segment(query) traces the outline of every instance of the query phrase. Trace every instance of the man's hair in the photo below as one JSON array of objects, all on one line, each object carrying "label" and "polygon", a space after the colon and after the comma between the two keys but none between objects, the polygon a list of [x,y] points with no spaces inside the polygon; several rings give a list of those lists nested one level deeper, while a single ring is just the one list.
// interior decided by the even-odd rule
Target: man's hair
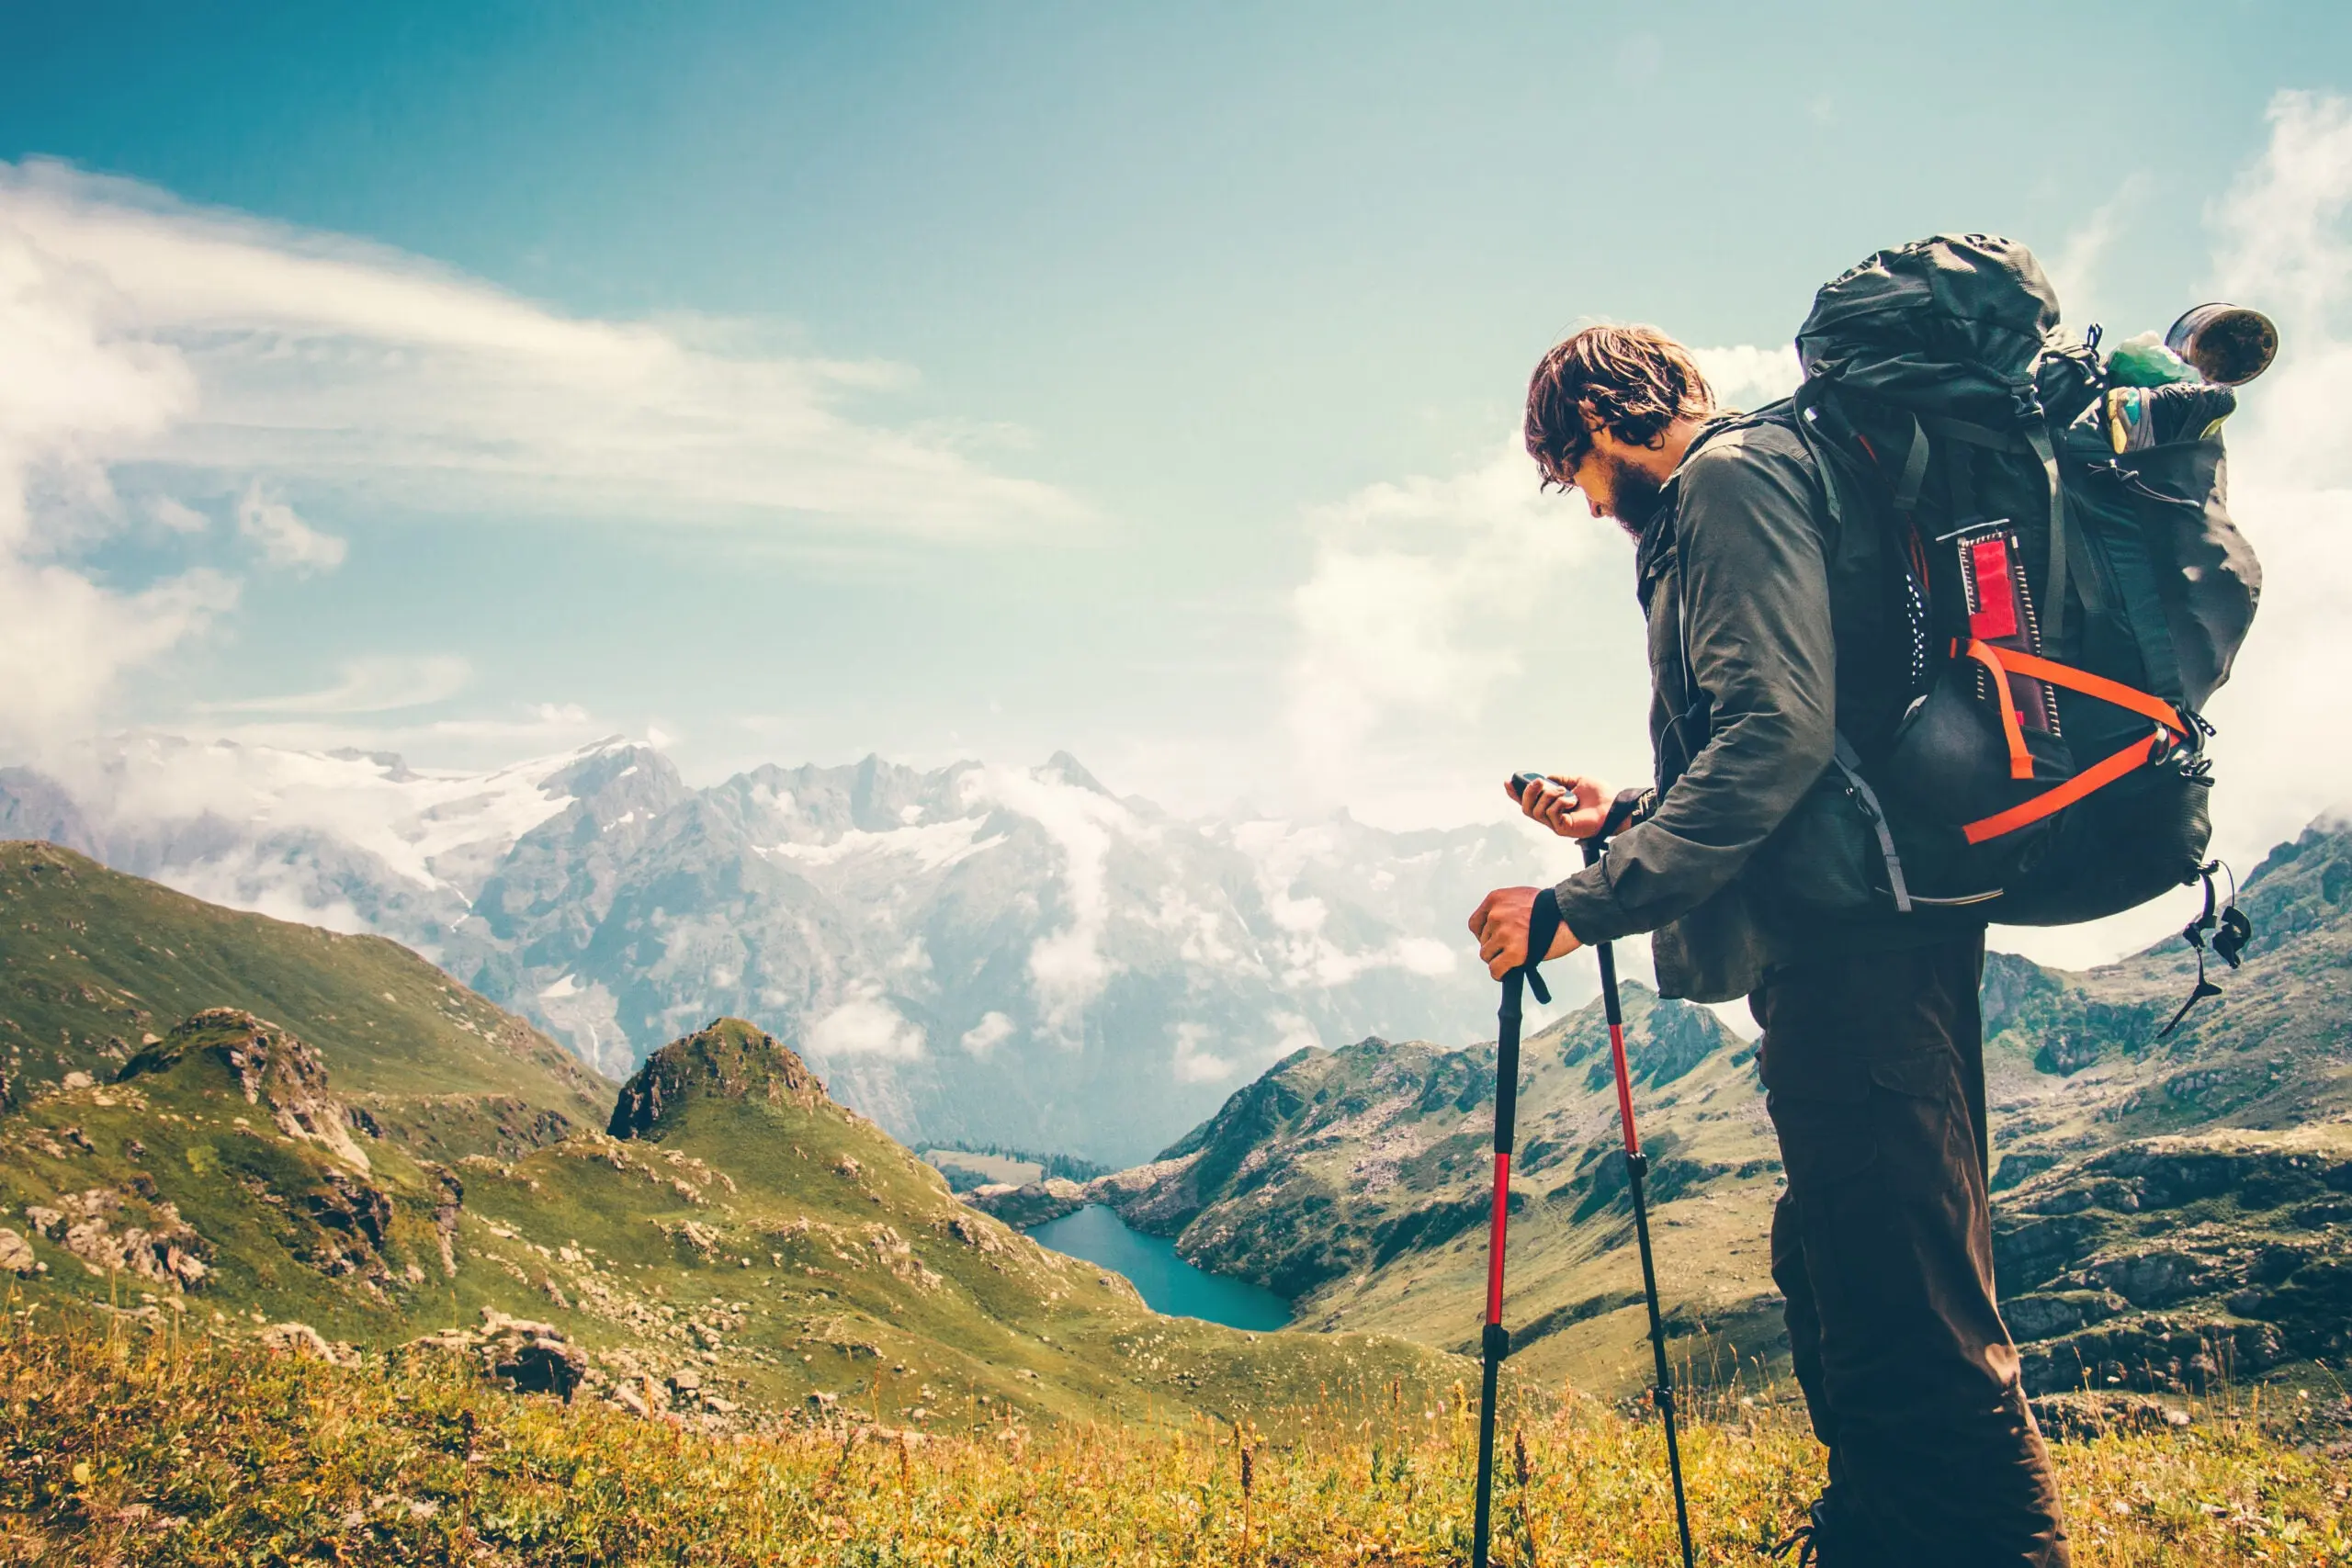
[{"label": "man's hair", "polygon": [[1538,365],[1529,385],[1523,434],[1527,448],[1544,475],[1544,486],[1563,485],[1591,449],[1593,434],[1581,407],[1589,402],[1601,426],[1630,446],[1653,446],[1678,418],[1705,414],[1715,406],[1713,392],[1689,350],[1652,327],[1601,325],[1584,329],[1554,347]]}]

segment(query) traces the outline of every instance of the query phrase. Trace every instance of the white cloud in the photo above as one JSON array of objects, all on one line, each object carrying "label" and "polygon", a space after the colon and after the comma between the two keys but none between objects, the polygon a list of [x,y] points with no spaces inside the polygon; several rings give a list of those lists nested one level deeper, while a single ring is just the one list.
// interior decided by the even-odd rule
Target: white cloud
[{"label": "white cloud", "polygon": [[2065,239],[2055,252],[2041,259],[2060,301],[2065,321],[2075,330],[2101,318],[2100,301],[2107,261],[2123,232],[2123,220],[2130,209],[2136,205],[2148,184],[2145,175],[2133,173]]},{"label": "white cloud", "polygon": [[68,334],[115,348],[112,356],[83,354],[84,379],[58,387],[46,419],[72,432],[104,432],[103,458],[137,457],[212,473],[266,475],[274,489],[468,513],[501,509],[670,522],[798,518],[933,536],[1076,521],[1081,508],[1054,487],[994,473],[958,448],[962,438],[880,428],[843,412],[849,400],[906,384],[903,368],[763,353],[748,329],[710,321],[628,321],[571,318],[414,257],[350,240],[179,202],[153,187],[36,160],[0,170],[0,278],[70,299]]},{"label": "white cloud", "polygon": [[993,768],[967,773],[957,783],[967,805],[988,801],[1036,821],[1061,852],[1065,922],[1033,944],[1027,966],[1044,1032],[1066,1043],[1077,1044],[1083,1010],[1100,996],[1117,966],[1102,948],[1110,913],[1107,867],[1114,833],[1140,831],[1128,809],[1114,798],[1063,779],[1050,769],[1030,771]]},{"label": "white cloud", "polygon": [[239,536],[259,545],[270,564],[303,570],[333,570],[342,563],[347,552],[346,540],[313,529],[296,513],[290,505],[266,495],[258,479],[248,484],[236,507]]},{"label": "white cloud", "polygon": [[924,1055],[924,1032],[876,994],[858,995],[822,1016],[810,1029],[806,1041],[812,1053],[830,1061],[854,1057],[871,1057],[897,1061],[913,1061]]},{"label": "white cloud", "polygon": [[327,508],[586,516],[656,524],[757,522],[937,537],[1074,524],[1084,510],[1057,489],[997,473],[968,454],[969,435],[932,426],[914,434],[871,424],[844,411],[849,401],[906,382],[898,367],[779,355],[728,323],[617,321],[568,317],[416,258],[343,238],[183,204],[153,187],[36,160],[0,166],[0,744],[30,749],[86,730],[122,678],[198,635],[238,600],[235,581],[204,570],[161,581],[118,582],[74,560],[74,553],[130,520],[115,484],[128,482],[145,519],[178,535],[207,532],[206,505],[224,504],[270,563],[311,572],[340,565],[346,543],[305,521]]},{"label": "white cloud", "polygon": [[171,532],[186,535],[199,535],[209,531],[212,522],[206,514],[171,497],[159,495],[150,498],[148,504],[149,516]]},{"label": "white cloud", "polygon": [[30,239],[0,217],[0,741],[29,746],[77,728],[124,673],[175,646],[236,602],[234,583],[203,571],[139,588],[114,587],[55,557],[105,525],[115,504],[102,463],[111,449],[155,436],[195,406],[197,385],[181,359],[167,347],[119,335],[103,320],[108,291],[101,280],[57,265]]},{"label": "white cloud", "polygon": [[1633,605],[1631,546],[1614,524],[1591,520],[1580,497],[1538,493],[1535,468],[1514,438],[1479,467],[1458,476],[1375,485],[1307,519],[1317,543],[1311,574],[1291,599],[1297,637],[1287,673],[1288,734],[1294,749],[1294,797],[1404,826],[1493,816],[1501,805],[1501,782],[1517,768],[1589,769],[1625,778],[1647,771],[1639,726],[1646,687],[1638,611]]},{"label": "white cloud", "polygon": [[1177,1082],[1186,1084],[1216,1082],[1232,1077],[1237,1069],[1237,1063],[1206,1048],[1212,1033],[1203,1025],[1187,1022],[1175,1025],[1172,1072]]},{"label": "white cloud", "polygon": [[1016,1026],[1009,1016],[1000,1011],[989,1011],[972,1028],[962,1034],[959,1043],[966,1052],[976,1057],[984,1057],[1013,1035]]},{"label": "white cloud", "polygon": [[1793,344],[1770,347],[1749,345],[1694,349],[1693,354],[1722,407],[1745,410],[1757,408],[1790,394],[1802,380],[1802,371]]},{"label": "white cloud", "polygon": [[305,693],[200,705],[200,711],[214,713],[266,713],[330,716],[384,712],[440,702],[464,689],[471,676],[466,660],[452,656],[390,656],[345,661],[334,684]]}]

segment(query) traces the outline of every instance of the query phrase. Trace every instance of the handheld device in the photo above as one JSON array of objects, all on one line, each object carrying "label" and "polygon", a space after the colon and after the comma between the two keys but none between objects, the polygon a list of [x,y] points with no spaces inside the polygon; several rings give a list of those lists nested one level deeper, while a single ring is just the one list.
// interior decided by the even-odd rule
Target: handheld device
[{"label": "handheld device", "polygon": [[1537,784],[1547,782],[1545,776],[1535,773],[1523,771],[1512,773],[1509,781],[1509,786],[1514,797],[1523,799],[1529,789]]}]

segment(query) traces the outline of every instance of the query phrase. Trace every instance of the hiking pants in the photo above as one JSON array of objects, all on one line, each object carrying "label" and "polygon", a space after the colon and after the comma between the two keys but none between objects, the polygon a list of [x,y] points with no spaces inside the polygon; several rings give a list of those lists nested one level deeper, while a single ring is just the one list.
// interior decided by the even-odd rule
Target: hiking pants
[{"label": "hiking pants", "polygon": [[2064,1567],[2069,1560],[2052,1469],[2021,1387],[2018,1358],[1996,1310],[1988,1208],[1987,1141],[1979,994],[1984,949],[1982,933],[1926,947],[1772,967],[1749,1001],[1762,1031],[1759,1062],[1788,1182],[1773,1214],[1771,1270],[1783,1295],[1793,1362],[1817,1438],[1830,1450],[1830,1564]]}]

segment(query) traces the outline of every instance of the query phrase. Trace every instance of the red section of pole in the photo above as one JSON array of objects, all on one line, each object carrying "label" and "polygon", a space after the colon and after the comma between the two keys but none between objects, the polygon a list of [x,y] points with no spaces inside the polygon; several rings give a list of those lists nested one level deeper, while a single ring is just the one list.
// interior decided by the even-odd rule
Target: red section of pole
[{"label": "red section of pole", "polygon": [[1639,1152],[1622,1022],[1612,1018],[1608,1026],[1623,1145],[1628,1156]]},{"label": "red section of pole", "polygon": [[1498,1150],[1496,1154],[1491,1220],[1489,1266],[1486,1323],[1498,1325],[1501,1320],[1503,1295],[1504,1261],[1508,1208],[1510,1153]]}]

